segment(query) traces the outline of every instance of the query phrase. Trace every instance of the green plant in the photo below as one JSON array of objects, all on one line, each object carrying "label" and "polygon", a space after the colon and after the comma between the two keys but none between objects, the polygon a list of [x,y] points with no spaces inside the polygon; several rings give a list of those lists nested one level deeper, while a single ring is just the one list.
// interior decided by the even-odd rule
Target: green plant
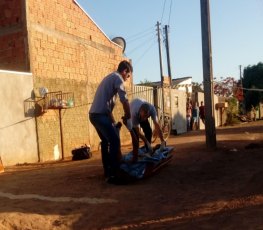
[{"label": "green plant", "polygon": [[226,112],[227,113],[226,124],[227,125],[231,125],[239,123],[239,120],[237,119],[238,109],[238,102],[236,98],[232,97],[231,97],[227,99],[228,105]]}]

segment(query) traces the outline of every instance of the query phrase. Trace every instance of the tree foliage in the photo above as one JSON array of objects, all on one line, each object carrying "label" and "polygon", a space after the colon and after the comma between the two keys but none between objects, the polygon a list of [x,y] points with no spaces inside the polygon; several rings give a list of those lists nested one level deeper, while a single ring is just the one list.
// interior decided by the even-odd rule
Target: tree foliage
[{"label": "tree foliage", "polygon": [[233,97],[228,97],[226,101],[228,102],[228,106],[226,111],[227,115],[226,123],[227,125],[231,125],[235,123],[237,123],[236,115],[237,115],[239,111],[238,110],[238,102],[237,98]]},{"label": "tree foliage", "polygon": [[140,85],[151,86],[152,84],[152,82],[145,78],[144,80],[140,81]]},{"label": "tree foliage", "polygon": [[248,65],[245,69],[244,67],[243,77],[242,81],[244,90],[244,99],[246,110],[250,111],[252,107],[252,106],[256,108],[257,108],[260,102],[263,102],[263,90],[262,92],[263,86],[263,63],[259,62],[257,65],[249,66]]},{"label": "tree foliage", "polygon": [[203,88],[203,84],[201,83],[196,82],[192,82],[192,92],[204,92]]},{"label": "tree foliage", "polygon": [[218,96],[226,97],[226,98],[234,96],[237,89],[238,83],[239,83],[238,80],[237,80],[232,77],[227,77],[225,78],[221,77],[218,81],[217,78],[214,78],[214,94]]}]

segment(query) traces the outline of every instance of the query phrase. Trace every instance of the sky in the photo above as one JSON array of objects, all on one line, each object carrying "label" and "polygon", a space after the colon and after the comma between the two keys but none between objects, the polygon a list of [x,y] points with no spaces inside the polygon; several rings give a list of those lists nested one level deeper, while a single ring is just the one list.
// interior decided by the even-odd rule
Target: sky
[{"label": "sky", "polygon": [[[162,54],[163,72],[164,76],[168,76],[167,67],[167,59],[163,29],[165,25],[169,25],[169,41],[171,70],[173,79],[191,76],[193,82],[203,83],[201,25],[200,0],[76,0],[80,5],[106,35],[111,39],[115,37],[123,37],[126,42],[125,56],[132,60],[134,70],[133,77],[135,84],[146,81],[161,81],[160,64],[157,33],[157,22],[161,22]],[[263,61],[263,0],[210,0],[210,12],[211,32],[212,54],[213,76],[217,79],[228,77],[240,78],[240,64],[241,66],[241,75],[244,68],[250,65],[255,65]]]}]

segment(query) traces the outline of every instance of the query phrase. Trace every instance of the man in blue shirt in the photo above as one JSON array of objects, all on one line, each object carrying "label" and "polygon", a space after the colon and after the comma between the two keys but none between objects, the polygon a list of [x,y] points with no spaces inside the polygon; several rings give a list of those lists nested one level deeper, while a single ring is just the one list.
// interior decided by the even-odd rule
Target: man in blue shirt
[{"label": "man in blue shirt", "polygon": [[104,171],[104,175],[112,181],[114,181],[117,176],[119,169],[120,161],[119,157],[120,149],[120,140],[117,129],[115,125],[115,121],[113,116],[112,111],[114,107],[117,96],[118,95],[123,106],[126,127],[131,131],[132,129],[131,115],[130,110],[129,103],[126,92],[124,87],[124,83],[130,76],[133,70],[132,66],[128,61],[123,61],[119,63],[117,71],[110,74],[104,78],[98,87],[95,95],[94,100],[89,112],[89,118],[91,122],[95,128],[101,140],[101,148],[102,160]]}]

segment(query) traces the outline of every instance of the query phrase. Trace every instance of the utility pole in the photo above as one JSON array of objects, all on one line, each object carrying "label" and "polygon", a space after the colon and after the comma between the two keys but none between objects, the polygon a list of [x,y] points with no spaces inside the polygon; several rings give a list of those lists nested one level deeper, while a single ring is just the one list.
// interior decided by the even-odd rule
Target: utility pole
[{"label": "utility pole", "polygon": [[205,123],[206,139],[206,143],[207,147],[212,149],[216,148],[216,131],[215,127],[214,108],[214,100],[213,83],[213,79],[212,56],[211,39],[210,18],[210,7],[209,0],[200,0],[201,10],[201,17],[202,39],[202,46],[203,68],[203,76],[204,86],[205,108]]},{"label": "utility pole", "polygon": [[165,36],[166,50],[167,58],[168,74],[169,76],[170,86],[172,86],[172,79],[171,68],[170,59],[170,55],[169,40],[168,31],[168,27],[169,26],[165,25]]},{"label": "utility pole", "polygon": [[169,80],[169,86],[170,102],[170,115],[172,115],[172,75],[171,71],[170,56],[169,39],[168,31],[168,27],[169,26],[165,25],[165,40],[166,48],[167,60],[167,64]]},{"label": "utility pole", "polygon": [[160,68],[161,81],[162,93],[162,111],[164,114],[164,105],[165,107],[164,100],[164,78],[163,71],[162,56],[161,42],[160,29],[160,24],[158,20],[157,23],[157,30],[158,40],[159,52]]},{"label": "utility pole", "polygon": [[[244,98],[243,92],[244,94],[243,89],[242,74],[242,65],[239,65],[240,71],[240,85],[241,95],[242,93],[241,99],[239,102],[241,105],[241,112],[243,113],[245,110],[245,106],[243,102],[244,100],[243,96]],[[240,102],[241,101],[241,104]]]}]

